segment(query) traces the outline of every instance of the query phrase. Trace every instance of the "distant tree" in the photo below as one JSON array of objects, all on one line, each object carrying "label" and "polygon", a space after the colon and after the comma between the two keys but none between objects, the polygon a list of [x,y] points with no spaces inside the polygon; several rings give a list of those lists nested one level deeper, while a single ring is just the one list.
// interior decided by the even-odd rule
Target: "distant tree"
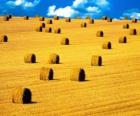
[{"label": "distant tree", "polygon": [[129,18],[130,17],[126,16],[125,15],[124,20],[129,20]]},{"label": "distant tree", "polygon": [[86,16],[85,19],[91,19],[91,17],[90,16]]}]

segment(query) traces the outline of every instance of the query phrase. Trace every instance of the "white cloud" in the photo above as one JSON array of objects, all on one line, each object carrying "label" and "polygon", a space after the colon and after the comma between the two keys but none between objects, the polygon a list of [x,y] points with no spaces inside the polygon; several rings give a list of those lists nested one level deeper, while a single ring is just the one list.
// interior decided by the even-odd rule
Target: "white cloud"
[{"label": "white cloud", "polygon": [[76,8],[79,7],[84,7],[84,5],[89,1],[85,0],[76,0],[74,1],[72,6]]},{"label": "white cloud", "polygon": [[96,5],[102,7],[107,7],[111,4],[106,0],[94,0]]},{"label": "white cloud", "polygon": [[140,19],[140,10],[136,9],[131,9],[127,11],[126,10],[123,14],[123,17],[127,16],[127,17],[131,18],[135,18]]},{"label": "white cloud", "polygon": [[72,17],[77,14],[78,14],[78,11],[77,11],[73,9],[69,6],[63,7],[65,8],[58,8],[57,10],[55,5],[51,6],[50,6],[48,10],[48,14],[46,15],[51,16],[55,16],[55,15],[63,17]]},{"label": "white cloud", "polygon": [[7,4],[12,6],[16,6],[14,7],[18,6],[22,6],[24,8],[30,8],[35,6],[39,4],[40,2],[40,0],[35,0],[32,2],[30,2],[26,0],[18,0],[12,1],[14,0],[9,0],[8,2],[7,0]]},{"label": "white cloud", "polygon": [[100,13],[101,11],[98,7],[94,6],[89,6],[87,9],[88,12],[92,12],[95,13],[93,12]]}]

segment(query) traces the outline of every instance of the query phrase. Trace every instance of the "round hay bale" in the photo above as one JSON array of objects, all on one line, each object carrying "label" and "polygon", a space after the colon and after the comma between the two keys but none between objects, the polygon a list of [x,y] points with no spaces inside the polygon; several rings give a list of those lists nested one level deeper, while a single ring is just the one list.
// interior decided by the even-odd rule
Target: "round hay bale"
[{"label": "round hay bale", "polygon": [[69,38],[62,38],[61,43],[61,45],[69,45]]},{"label": "round hay bale", "polygon": [[107,18],[107,22],[112,22],[112,18]]},{"label": "round hay bale", "polygon": [[123,29],[129,29],[129,24],[125,24],[124,26],[123,24]]},{"label": "round hay bale", "polygon": [[47,22],[47,24],[53,24],[53,21],[50,19],[48,19]]},{"label": "round hay bale", "polygon": [[60,58],[58,54],[53,53],[53,55],[52,53],[49,57],[48,63],[51,64],[59,64],[60,60]]},{"label": "round hay bale", "polygon": [[39,20],[40,21],[44,21],[46,19],[44,17],[40,17]]},{"label": "round hay bale", "polygon": [[46,26],[46,24],[45,23],[41,23],[40,27],[45,28]]},{"label": "round hay bale", "polygon": [[101,56],[97,56],[93,55],[91,59],[91,66],[102,66],[102,57]]},{"label": "round hay bale", "polygon": [[88,23],[90,24],[94,24],[94,19],[88,19]]},{"label": "round hay bale", "polygon": [[103,31],[99,30],[101,31],[97,31],[96,36],[99,37],[103,37],[104,35]]},{"label": "round hay bale", "polygon": [[82,28],[86,28],[87,27],[87,23],[86,22],[82,22],[81,25]]},{"label": "round hay bale", "polygon": [[66,18],[65,21],[67,22],[71,22],[71,19],[70,18]]},{"label": "round hay bale", "polygon": [[102,47],[104,49],[111,49],[112,47],[110,40],[109,42],[105,42]]},{"label": "round hay bale", "polygon": [[130,35],[137,35],[137,30],[135,29],[130,29]]},{"label": "round hay bale", "polygon": [[24,19],[25,20],[29,20],[29,16],[25,16]]},{"label": "round hay bale", "polygon": [[70,80],[75,81],[85,81],[86,76],[85,71],[84,69],[80,68],[74,68],[71,73],[70,78]]},{"label": "round hay bale", "polygon": [[56,28],[54,31],[54,33],[60,34],[61,32],[61,28]]},{"label": "round hay bale", "polygon": [[24,62],[27,63],[36,63],[36,55],[32,53],[31,54],[27,54],[24,58]]},{"label": "round hay bale", "polygon": [[9,21],[9,17],[8,16],[4,16],[3,19],[5,21]]},{"label": "round hay bale", "polygon": [[53,80],[53,69],[44,67],[42,67],[40,71],[40,80]]},{"label": "round hay bale", "polygon": [[51,33],[52,32],[52,28],[50,27],[46,27],[45,30],[45,32]]},{"label": "round hay bale", "polygon": [[25,88],[19,87],[20,88],[16,88],[13,92],[12,97],[12,102],[15,103],[19,103],[24,104],[31,103],[32,97],[32,93],[30,89],[29,88]]},{"label": "round hay bale", "polygon": [[102,19],[103,20],[107,20],[109,18],[107,16],[103,16]]},{"label": "round hay bale", "polygon": [[38,27],[36,29],[37,32],[42,32],[43,30],[42,26]]},{"label": "round hay bale", "polygon": [[0,39],[0,42],[8,42],[8,36],[6,35],[2,35]]},{"label": "round hay bale", "polygon": [[12,15],[7,15],[7,16],[10,20],[12,17]]},{"label": "round hay bale", "polygon": [[136,19],[132,19],[132,23],[137,23],[138,20]]},{"label": "round hay bale", "polygon": [[125,36],[123,36],[119,38],[119,43],[127,43],[127,37]]},{"label": "round hay bale", "polygon": [[59,20],[59,17],[58,16],[54,16],[53,20],[54,19],[55,20]]}]

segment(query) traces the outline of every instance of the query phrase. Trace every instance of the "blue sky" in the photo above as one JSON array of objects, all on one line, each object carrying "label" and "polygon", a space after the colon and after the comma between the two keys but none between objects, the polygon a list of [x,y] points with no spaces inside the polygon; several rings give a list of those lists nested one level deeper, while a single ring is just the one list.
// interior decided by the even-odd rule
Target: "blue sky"
[{"label": "blue sky", "polygon": [[140,0],[0,0],[0,15],[13,14],[11,15],[20,16],[26,16],[24,15],[34,16],[38,15],[40,16],[51,17],[55,15],[63,17],[76,17],[78,16],[83,17],[90,16],[94,18],[99,18],[105,15],[113,18],[117,18],[117,19],[122,17],[127,16],[131,18],[135,17],[136,18],[140,19]]}]

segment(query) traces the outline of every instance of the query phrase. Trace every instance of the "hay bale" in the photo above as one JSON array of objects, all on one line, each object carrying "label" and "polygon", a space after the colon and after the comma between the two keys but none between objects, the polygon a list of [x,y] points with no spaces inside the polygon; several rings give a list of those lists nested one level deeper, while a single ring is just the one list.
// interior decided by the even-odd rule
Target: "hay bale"
[{"label": "hay bale", "polygon": [[67,22],[71,22],[71,19],[70,18],[66,18],[65,21]]},{"label": "hay bale", "polygon": [[53,80],[53,69],[44,67],[42,67],[40,71],[40,80]]},{"label": "hay bale", "polygon": [[47,24],[53,24],[53,21],[50,19],[48,19],[47,22]]},{"label": "hay bale", "polygon": [[107,22],[112,22],[112,18],[107,18]]},{"label": "hay bale", "polygon": [[130,29],[130,35],[137,35],[137,30],[135,29]]},{"label": "hay bale", "polygon": [[43,30],[42,26],[40,26],[36,28],[37,33],[38,32],[42,32]]},{"label": "hay bale", "polygon": [[61,33],[61,28],[56,28],[54,31],[54,33],[59,34]]},{"label": "hay bale", "polygon": [[8,36],[6,35],[2,35],[0,38],[0,42],[8,42]]},{"label": "hay bale", "polygon": [[96,36],[99,37],[103,37],[104,35],[103,31],[99,30],[98,32],[97,30]]},{"label": "hay bale", "polygon": [[111,49],[112,47],[111,42],[109,41],[104,43],[103,44],[102,48],[105,49]]},{"label": "hay bale", "polygon": [[25,63],[36,63],[36,55],[32,53],[25,55],[24,60]]},{"label": "hay bale", "polygon": [[97,56],[93,55],[91,59],[91,66],[102,66],[102,57],[101,56]]},{"label": "hay bale", "polygon": [[40,26],[40,27],[45,28],[46,26],[46,24],[45,23],[41,23]]},{"label": "hay bale", "polygon": [[69,45],[69,38],[62,38],[61,43],[61,45]]},{"label": "hay bale", "polygon": [[40,21],[44,21],[46,19],[44,17],[40,17],[39,20]]},{"label": "hay bale", "polygon": [[137,23],[138,20],[136,19],[132,19],[132,23]]},{"label": "hay bale", "polygon": [[24,19],[25,20],[29,20],[29,16],[25,16]]},{"label": "hay bale", "polygon": [[123,24],[123,29],[129,29],[129,24],[125,24],[124,26]]},{"label": "hay bale", "polygon": [[12,97],[12,102],[15,103],[19,103],[24,104],[31,103],[32,97],[32,93],[30,89],[29,88],[25,88],[19,87],[20,88],[16,88],[13,92]]},{"label": "hay bale", "polygon": [[127,37],[125,36],[123,36],[119,38],[119,43],[127,43]]},{"label": "hay bale", "polygon": [[109,18],[107,16],[103,16],[102,19],[103,20],[107,20]]},{"label": "hay bale", "polygon": [[12,15],[8,15],[9,19],[12,19]]},{"label": "hay bale", "polygon": [[58,54],[53,53],[53,55],[52,53],[49,57],[48,63],[51,64],[59,64],[60,60],[60,58]]},{"label": "hay bale", "polygon": [[55,20],[59,20],[59,17],[58,16],[54,16],[53,20],[54,19]]},{"label": "hay bale", "polygon": [[86,76],[85,71],[84,69],[80,68],[74,68],[71,73],[70,78],[70,80],[75,81],[85,81]]},{"label": "hay bale", "polygon": [[94,19],[88,19],[88,23],[90,24],[94,24]]},{"label": "hay bale", "polygon": [[87,23],[86,22],[82,22],[81,25],[82,28],[86,28],[87,27]]},{"label": "hay bale", "polygon": [[52,32],[52,28],[50,27],[46,27],[45,30],[45,32],[51,33]]},{"label": "hay bale", "polygon": [[4,16],[3,19],[5,21],[9,21],[9,17],[8,16]]}]

